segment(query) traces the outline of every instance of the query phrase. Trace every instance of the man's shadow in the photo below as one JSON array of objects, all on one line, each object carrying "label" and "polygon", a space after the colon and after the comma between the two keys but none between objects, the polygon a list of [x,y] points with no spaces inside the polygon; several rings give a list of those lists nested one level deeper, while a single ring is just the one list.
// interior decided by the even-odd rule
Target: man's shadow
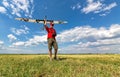
[{"label": "man's shadow", "polygon": [[68,59],[66,58],[62,58],[60,57],[59,59],[60,61]]}]

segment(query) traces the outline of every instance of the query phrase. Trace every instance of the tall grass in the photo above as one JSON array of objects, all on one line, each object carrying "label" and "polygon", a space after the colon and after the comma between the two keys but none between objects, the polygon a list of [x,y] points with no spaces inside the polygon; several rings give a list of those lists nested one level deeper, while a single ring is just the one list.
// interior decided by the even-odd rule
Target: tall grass
[{"label": "tall grass", "polygon": [[48,55],[0,55],[0,77],[120,77],[120,55],[59,55],[60,60],[56,61],[57,60],[50,61],[48,57]]}]

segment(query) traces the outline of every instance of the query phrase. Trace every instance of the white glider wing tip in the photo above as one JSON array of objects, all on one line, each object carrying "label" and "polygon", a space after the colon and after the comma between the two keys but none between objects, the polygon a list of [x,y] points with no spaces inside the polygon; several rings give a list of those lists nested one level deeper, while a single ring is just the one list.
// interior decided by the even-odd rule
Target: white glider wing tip
[{"label": "white glider wing tip", "polygon": [[20,20],[20,18],[15,18],[15,20]]},{"label": "white glider wing tip", "polygon": [[64,23],[69,23],[66,21],[64,21]]}]

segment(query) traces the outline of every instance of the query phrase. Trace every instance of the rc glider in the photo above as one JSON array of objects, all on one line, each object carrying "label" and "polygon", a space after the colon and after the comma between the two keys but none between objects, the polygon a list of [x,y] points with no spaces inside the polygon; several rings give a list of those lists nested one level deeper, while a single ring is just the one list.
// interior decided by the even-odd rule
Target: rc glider
[{"label": "rc glider", "polygon": [[39,23],[43,24],[44,22],[46,20],[46,23],[49,24],[51,22],[53,22],[53,24],[66,24],[67,22],[68,21],[63,21],[57,20],[59,21],[53,20],[48,20],[44,19],[44,20],[36,19],[23,18],[14,18],[17,20],[28,22]]}]

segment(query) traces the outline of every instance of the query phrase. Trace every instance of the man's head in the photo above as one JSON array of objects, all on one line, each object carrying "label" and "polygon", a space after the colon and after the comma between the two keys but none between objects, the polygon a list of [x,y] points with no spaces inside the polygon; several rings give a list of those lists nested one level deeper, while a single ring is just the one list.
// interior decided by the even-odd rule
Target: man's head
[{"label": "man's head", "polygon": [[54,23],[52,22],[50,22],[50,28],[53,28],[54,27]]}]

